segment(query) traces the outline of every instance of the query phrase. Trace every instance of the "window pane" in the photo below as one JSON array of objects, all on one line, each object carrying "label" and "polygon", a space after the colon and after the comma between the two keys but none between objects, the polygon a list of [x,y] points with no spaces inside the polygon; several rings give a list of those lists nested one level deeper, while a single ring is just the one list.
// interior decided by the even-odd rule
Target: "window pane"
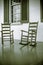
[{"label": "window pane", "polygon": [[13,8],[13,22],[18,22],[19,21],[20,23],[21,17],[21,5],[19,3],[18,5],[14,5]]}]

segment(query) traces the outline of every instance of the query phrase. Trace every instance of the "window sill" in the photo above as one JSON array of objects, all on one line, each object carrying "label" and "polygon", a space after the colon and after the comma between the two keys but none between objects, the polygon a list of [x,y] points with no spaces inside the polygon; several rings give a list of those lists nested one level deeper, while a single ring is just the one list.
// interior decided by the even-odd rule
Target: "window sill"
[{"label": "window sill", "polygon": [[21,25],[21,23],[19,22],[15,22],[17,23],[11,23],[11,25]]}]

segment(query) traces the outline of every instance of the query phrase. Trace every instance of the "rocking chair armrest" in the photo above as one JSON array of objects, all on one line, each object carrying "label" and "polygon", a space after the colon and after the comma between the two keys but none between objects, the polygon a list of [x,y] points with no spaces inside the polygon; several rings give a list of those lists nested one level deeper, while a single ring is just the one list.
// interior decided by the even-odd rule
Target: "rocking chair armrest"
[{"label": "rocking chair armrest", "polygon": [[28,33],[28,31],[22,30],[20,31]]},{"label": "rocking chair armrest", "polygon": [[13,33],[14,31],[15,30],[10,31]]},{"label": "rocking chair armrest", "polygon": [[0,32],[2,32],[1,30]]},{"label": "rocking chair armrest", "polygon": [[33,30],[31,31],[36,33],[36,30]]}]

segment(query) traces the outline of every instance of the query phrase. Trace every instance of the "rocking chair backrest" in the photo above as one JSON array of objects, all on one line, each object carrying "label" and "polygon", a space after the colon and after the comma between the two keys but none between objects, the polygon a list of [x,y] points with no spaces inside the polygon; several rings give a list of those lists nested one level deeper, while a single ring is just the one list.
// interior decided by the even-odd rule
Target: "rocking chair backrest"
[{"label": "rocking chair backrest", "polygon": [[10,29],[10,24],[2,24],[2,45],[6,39],[10,40],[11,36],[10,38],[10,32],[11,34]]},{"label": "rocking chair backrest", "polygon": [[29,25],[29,29],[28,33],[29,37],[28,41],[35,42],[36,44],[36,40],[37,32],[38,22],[30,22]]}]

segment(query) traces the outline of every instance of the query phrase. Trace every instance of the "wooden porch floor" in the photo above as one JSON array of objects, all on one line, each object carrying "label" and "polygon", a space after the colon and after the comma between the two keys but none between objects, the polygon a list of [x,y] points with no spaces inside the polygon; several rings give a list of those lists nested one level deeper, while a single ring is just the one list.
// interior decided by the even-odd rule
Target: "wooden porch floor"
[{"label": "wooden porch floor", "polygon": [[[0,43],[0,65],[43,65],[43,43],[37,43],[37,46],[36,47],[28,46],[30,45],[24,46],[19,44],[20,41],[16,40],[15,40],[14,44],[12,44],[10,45],[7,41],[6,43],[3,47],[1,44],[1,40]],[[6,44],[7,44],[7,45],[6,46]]]}]

